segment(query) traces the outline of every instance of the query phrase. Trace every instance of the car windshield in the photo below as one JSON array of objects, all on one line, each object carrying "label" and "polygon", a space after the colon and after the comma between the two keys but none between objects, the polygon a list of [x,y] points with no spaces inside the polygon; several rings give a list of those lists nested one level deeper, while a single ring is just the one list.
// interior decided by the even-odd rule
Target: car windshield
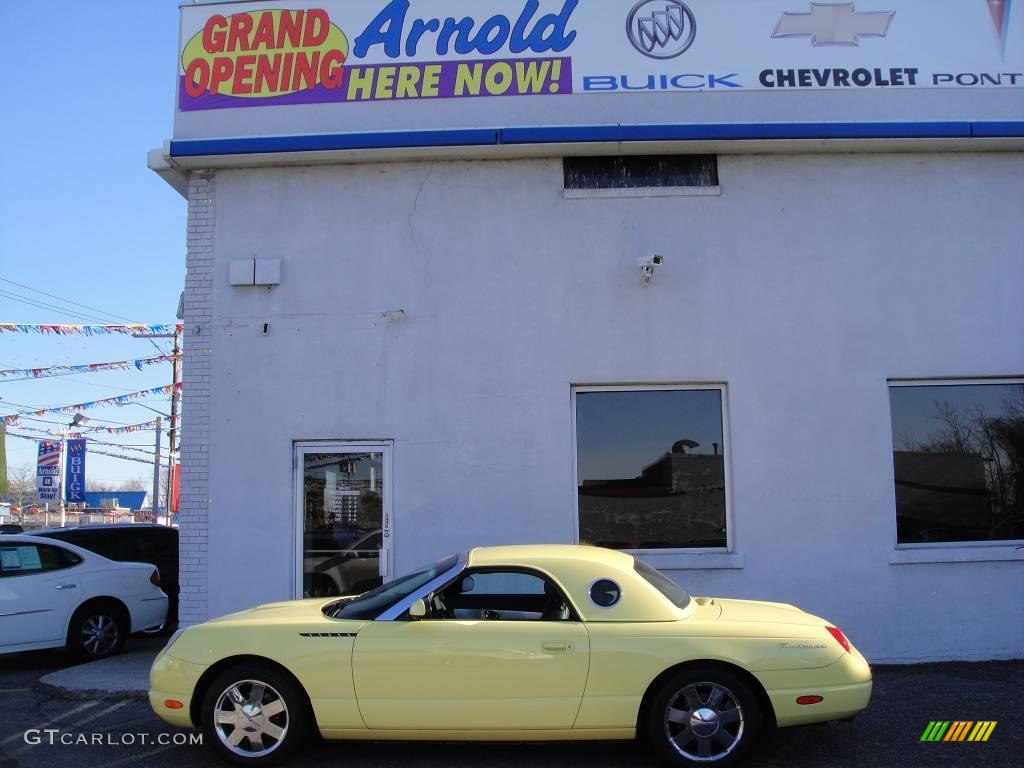
[{"label": "car windshield", "polygon": [[689,603],[691,598],[688,592],[675,582],[653,567],[634,558],[634,570],[678,608],[685,608]]},{"label": "car windshield", "polygon": [[347,598],[332,603],[323,609],[323,613],[331,618],[342,619],[374,619],[388,608],[438,576],[454,567],[458,561],[458,557],[453,555],[441,560],[427,568],[407,575],[366,592],[354,598]]}]

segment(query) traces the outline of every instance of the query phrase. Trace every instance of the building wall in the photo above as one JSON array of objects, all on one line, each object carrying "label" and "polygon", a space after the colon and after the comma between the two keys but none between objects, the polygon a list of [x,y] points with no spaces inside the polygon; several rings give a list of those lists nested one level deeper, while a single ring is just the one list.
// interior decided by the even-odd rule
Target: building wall
[{"label": "building wall", "polygon": [[212,500],[209,471],[211,392],[212,293],[214,269],[214,235],[216,180],[210,175],[193,174],[188,185],[187,245],[182,356],[182,398],[183,418],[179,449],[182,471],[179,505],[180,588],[179,619],[182,624],[199,622],[209,617],[207,598],[209,576],[216,576],[208,570],[208,514]]},{"label": "building wall", "polygon": [[[836,621],[874,661],[1017,657],[1024,655],[1024,569],[1018,560],[894,564],[895,519],[887,378],[1004,375],[1024,373],[1023,224],[1018,212],[1024,154],[722,156],[720,196],[564,200],[559,160],[405,163],[218,171],[214,187],[193,181],[186,308],[182,614],[189,621],[292,595],[295,542],[292,448],[295,439],[393,439],[396,574],[462,547],[499,543],[573,541],[576,534],[572,384],[725,382],[730,423],[724,452],[731,474],[730,523],[736,556],[711,561],[684,555],[660,560],[692,593],[786,600]],[[282,258],[282,285],[269,289],[228,286],[231,258]],[[668,257],[648,288],[641,287],[637,258],[656,252]],[[206,243],[216,231],[213,263]]]}]

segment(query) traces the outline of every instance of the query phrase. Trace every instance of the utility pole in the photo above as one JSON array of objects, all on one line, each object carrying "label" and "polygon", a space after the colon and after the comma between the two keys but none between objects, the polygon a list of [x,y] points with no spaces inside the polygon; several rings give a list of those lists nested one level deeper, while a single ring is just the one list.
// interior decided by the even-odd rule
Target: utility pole
[{"label": "utility pole", "polygon": [[169,438],[168,461],[165,513],[166,517],[166,523],[170,525],[172,510],[172,493],[173,485],[177,429],[178,403],[178,387],[181,371],[180,363],[181,347],[181,335],[182,329],[176,326],[174,337],[172,367],[173,365]]},{"label": "utility pole", "polygon": [[[180,381],[180,357],[182,328],[176,324],[174,334],[143,333],[133,334],[134,338],[152,339],[165,338],[174,338],[174,356],[172,360],[173,372],[171,404],[167,480],[166,499],[166,522],[170,524],[172,484],[175,444],[177,431],[178,385]],[[160,426],[160,419],[158,418],[156,465],[154,469],[154,494],[158,494],[159,490]],[[159,501],[158,496],[154,495],[153,507],[154,515],[154,522],[159,522],[156,514],[159,508]]]},{"label": "utility pole", "polygon": [[60,528],[66,527],[66,512],[65,497],[66,493],[65,482],[65,455],[67,444],[67,431],[63,429],[59,432],[60,440],[59,467],[58,483],[59,491]]},{"label": "utility pole", "polygon": [[159,513],[160,470],[161,454],[162,419],[159,415],[156,420],[155,437],[155,452],[153,478],[152,507],[154,522],[157,522]]}]

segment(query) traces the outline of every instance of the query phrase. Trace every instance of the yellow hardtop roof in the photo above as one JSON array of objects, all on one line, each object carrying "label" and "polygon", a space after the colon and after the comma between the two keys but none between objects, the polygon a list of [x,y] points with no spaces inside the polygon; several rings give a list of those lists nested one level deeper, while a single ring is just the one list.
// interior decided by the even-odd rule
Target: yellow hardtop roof
[{"label": "yellow hardtop roof", "polygon": [[620,568],[632,568],[632,556],[618,551],[586,545],[540,544],[538,545],[516,545],[473,548],[469,553],[468,566],[475,566],[528,564],[540,561],[563,560],[584,561],[596,564],[604,564]]}]

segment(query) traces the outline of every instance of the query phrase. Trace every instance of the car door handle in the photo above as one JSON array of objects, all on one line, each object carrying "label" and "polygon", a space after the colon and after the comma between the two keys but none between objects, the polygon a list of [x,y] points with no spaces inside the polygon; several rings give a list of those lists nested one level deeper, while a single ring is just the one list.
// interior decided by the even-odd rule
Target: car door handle
[{"label": "car door handle", "polygon": [[55,586],[55,589],[60,590],[75,588],[78,586],[74,583],[63,583]]},{"label": "car door handle", "polygon": [[544,652],[549,654],[562,653],[567,653],[571,652],[573,647],[571,642],[561,641],[552,641],[550,642],[545,642],[542,646]]}]

